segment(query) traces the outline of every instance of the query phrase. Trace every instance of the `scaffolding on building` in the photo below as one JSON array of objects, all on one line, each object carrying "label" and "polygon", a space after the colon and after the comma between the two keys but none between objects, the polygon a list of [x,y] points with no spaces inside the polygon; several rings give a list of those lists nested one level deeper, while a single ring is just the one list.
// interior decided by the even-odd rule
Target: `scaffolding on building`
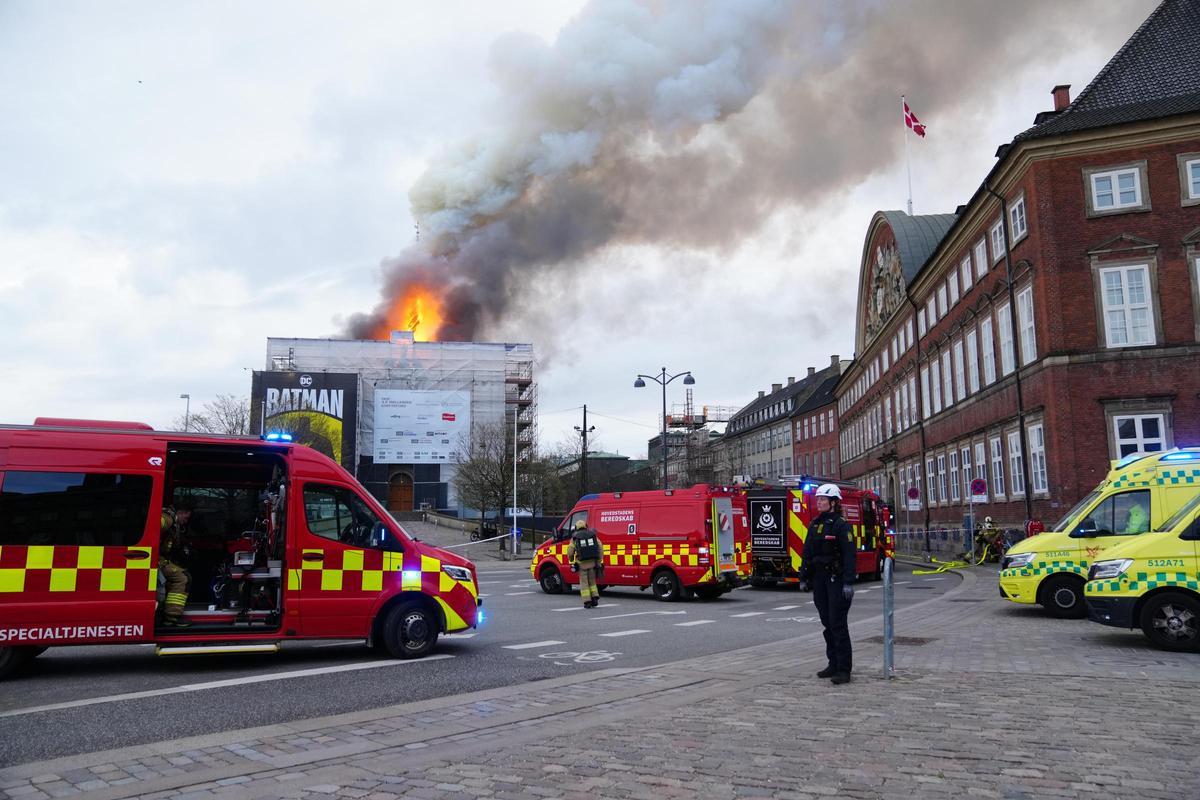
[{"label": "scaffolding on building", "polygon": [[664,420],[659,421],[665,425],[668,435],[663,444],[668,448],[666,455],[668,476],[672,485],[679,486],[713,482],[715,473],[714,454],[711,445],[718,434],[708,427],[713,424],[726,423],[738,409],[732,406],[706,405],[697,410],[693,390],[688,387],[683,404],[674,404]]}]

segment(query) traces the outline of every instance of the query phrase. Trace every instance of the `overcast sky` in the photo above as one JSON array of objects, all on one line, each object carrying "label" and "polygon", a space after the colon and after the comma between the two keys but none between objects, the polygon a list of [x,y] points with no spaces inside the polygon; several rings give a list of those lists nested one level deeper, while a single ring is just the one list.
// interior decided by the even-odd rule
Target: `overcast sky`
[{"label": "overcast sky", "polygon": [[[136,419],[164,428],[183,411],[185,392],[196,406],[220,393],[249,394],[250,370],[263,368],[266,336],[325,337],[344,331],[349,315],[371,310],[379,300],[385,261],[412,247],[415,221],[408,192],[459,144],[512,124],[514,52],[556,52],[560,66],[586,31],[594,44],[629,0],[400,3],[49,3],[0,1],[0,421],[23,423],[38,415]],[[638,372],[693,370],[697,405],[743,405],[761,390],[853,350],[853,304],[865,227],[875,210],[904,208],[906,189],[898,95],[905,92],[930,134],[910,142],[916,213],[951,212],[975,190],[994,161],[994,151],[1051,105],[1050,87],[1063,82],[1080,91],[1155,5],[1147,0],[1006,4],[945,1],[823,13],[811,36],[821,58],[764,59],[749,75],[716,75],[745,96],[682,132],[673,121],[670,141],[712,157],[719,136],[729,140],[727,172],[751,176],[708,223],[692,211],[693,192],[685,189],[638,212],[641,228],[510,284],[509,313],[489,323],[487,338],[533,342],[539,355],[542,441],[562,442],[587,402],[602,447],[638,456],[658,425],[659,389],[632,389]],[[737,150],[737,138],[769,118],[772,161],[756,163],[753,150]],[[723,18],[735,4],[695,3],[697,22],[721,19],[717,37],[736,41]],[[685,31],[673,45],[688,58],[707,59]],[[621,70],[626,50],[614,50],[605,69]],[[668,402],[683,402],[682,382],[674,383]],[[745,41],[743,55],[775,44]],[[553,50],[564,25],[575,34]],[[654,197],[631,191],[631,205]]]}]

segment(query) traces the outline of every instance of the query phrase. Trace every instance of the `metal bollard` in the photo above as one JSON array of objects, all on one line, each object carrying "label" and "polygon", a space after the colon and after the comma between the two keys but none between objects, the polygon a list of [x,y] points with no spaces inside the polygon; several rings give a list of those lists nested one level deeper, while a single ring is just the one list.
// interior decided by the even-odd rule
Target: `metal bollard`
[{"label": "metal bollard", "polygon": [[893,560],[890,556],[885,559],[883,574],[883,610],[884,632],[883,636],[884,656],[884,675],[886,681],[895,677],[894,656],[894,595],[893,572]]}]

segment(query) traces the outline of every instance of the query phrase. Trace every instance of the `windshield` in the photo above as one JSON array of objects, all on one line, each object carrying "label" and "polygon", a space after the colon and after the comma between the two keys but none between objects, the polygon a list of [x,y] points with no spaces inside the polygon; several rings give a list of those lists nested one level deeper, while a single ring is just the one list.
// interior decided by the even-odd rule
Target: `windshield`
[{"label": "windshield", "polygon": [[1200,505],[1200,493],[1182,507],[1173,515],[1159,526],[1155,529],[1162,531],[1172,531],[1189,515],[1196,511]]},{"label": "windshield", "polygon": [[1076,516],[1078,516],[1084,509],[1092,504],[1100,494],[1100,487],[1091,492],[1082,499],[1049,530],[1059,532],[1068,530],[1068,526]]}]

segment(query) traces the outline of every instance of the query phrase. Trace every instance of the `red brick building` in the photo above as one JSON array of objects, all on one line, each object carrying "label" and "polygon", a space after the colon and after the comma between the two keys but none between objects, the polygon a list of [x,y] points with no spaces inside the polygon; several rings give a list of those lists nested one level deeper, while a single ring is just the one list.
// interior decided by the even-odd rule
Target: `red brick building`
[{"label": "red brick building", "polygon": [[[1200,444],[1200,57],[1200,0],[1165,1],[1072,103],[1065,85],[1053,89],[1055,107],[998,152],[998,161],[969,202],[951,215],[913,217],[898,211],[876,213],[866,233],[860,278],[855,362],[837,387],[843,475],[870,486],[896,505],[900,527],[960,526],[966,516],[971,478],[987,480],[986,500],[975,511],[1013,528],[1032,516],[1051,524],[1104,476],[1112,460],[1134,452]],[[910,504],[902,500],[912,488],[919,498]]]},{"label": "red brick building", "polygon": [[[838,419],[834,391],[841,378],[841,373],[851,365],[844,361],[835,364],[823,371],[826,375],[797,409],[792,417],[793,467],[794,474],[811,475],[840,479],[841,471],[839,454]],[[839,361],[835,355],[833,361]]]}]

